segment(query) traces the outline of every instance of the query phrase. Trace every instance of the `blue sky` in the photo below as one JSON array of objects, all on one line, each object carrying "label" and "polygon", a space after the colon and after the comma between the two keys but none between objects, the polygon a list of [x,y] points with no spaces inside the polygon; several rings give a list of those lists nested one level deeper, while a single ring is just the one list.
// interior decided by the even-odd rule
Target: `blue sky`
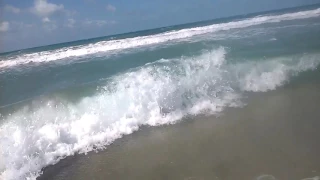
[{"label": "blue sky", "polygon": [[316,3],[320,3],[320,0],[134,0],[110,0],[108,1],[98,0],[0,0],[0,52],[51,44],[62,42],[71,41],[127,32],[152,28],[184,23],[242,14],[304,5]]}]

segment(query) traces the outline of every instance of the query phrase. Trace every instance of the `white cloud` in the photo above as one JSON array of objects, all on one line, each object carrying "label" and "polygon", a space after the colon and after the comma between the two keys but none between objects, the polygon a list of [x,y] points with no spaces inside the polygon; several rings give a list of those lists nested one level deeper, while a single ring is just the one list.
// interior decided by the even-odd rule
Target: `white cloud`
[{"label": "white cloud", "polygon": [[4,23],[0,23],[0,32],[5,30],[17,35],[17,34],[21,34],[22,32],[27,33],[28,31],[28,29],[35,28],[36,28],[35,24],[22,22],[18,21],[11,21],[7,24],[6,22],[3,29],[2,25],[3,26],[2,24]]},{"label": "white cloud", "polygon": [[106,24],[107,24],[107,22],[103,20],[85,20],[84,23],[84,25],[95,25],[102,26]]},{"label": "white cloud", "polygon": [[57,29],[58,27],[55,22],[50,22],[52,23],[44,23],[43,26],[44,30],[48,32],[51,32]]},{"label": "white cloud", "polygon": [[5,32],[9,30],[9,22],[5,21],[1,23],[0,24],[0,32]]},{"label": "white cloud", "polygon": [[4,8],[5,11],[17,14],[18,14],[22,11],[18,8],[10,5],[5,5]]},{"label": "white cloud", "polygon": [[88,19],[84,21],[83,24],[83,25],[88,26],[93,26],[91,25],[101,27],[107,25],[111,25],[116,24],[116,21],[112,21],[100,20],[88,20]]},{"label": "white cloud", "polygon": [[34,24],[31,24],[22,22],[12,21],[14,22],[10,22],[10,29],[21,30],[25,30],[26,28],[30,28],[34,27]]},{"label": "white cloud", "polygon": [[108,23],[104,20],[85,20],[84,23],[84,25],[93,25],[102,26]]},{"label": "white cloud", "polygon": [[70,18],[67,20],[67,22],[66,26],[70,28],[73,28],[76,21],[74,19]]},{"label": "white cloud", "polygon": [[32,7],[32,12],[38,16],[42,18],[50,18],[48,17],[56,12],[61,11],[65,8],[64,7],[62,4],[59,5],[47,2],[47,0],[35,0],[34,3],[34,7]]},{"label": "white cloud", "polygon": [[67,17],[72,17],[76,15],[77,13],[77,11],[73,10],[64,10],[65,13]]},{"label": "white cloud", "polygon": [[41,20],[45,23],[50,22],[50,19],[47,17],[46,17]]},{"label": "white cloud", "polygon": [[115,12],[116,11],[116,7],[112,5],[108,4],[106,8],[107,10],[107,11],[111,12]]}]

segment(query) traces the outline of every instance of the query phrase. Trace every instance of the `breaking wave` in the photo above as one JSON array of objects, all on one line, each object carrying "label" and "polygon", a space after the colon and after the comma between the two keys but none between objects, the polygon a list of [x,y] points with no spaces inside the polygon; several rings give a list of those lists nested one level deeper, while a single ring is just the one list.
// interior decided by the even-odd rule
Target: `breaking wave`
[{"label": "breaking wave", "polygon": [[257,92],[262,92],[275,89],[283,85],[294,76],[303,71],[315,69],[319,64],[318,54],[312,55],[304,55],[300,57],[286,57],[261,61],[249,61],[229,64],[226,60],[227,50],[222,47],[211,51],[205,51],[200,55],[192,57],[183,57],[176,59],[162,59],[108,79],[105,85],[99,88],[94,96],[82,98],[79,102],[70,102],[59,97],[39,100],[35,100],[14,113],[2,117],[0,129],[0,157],[1,161],[0,166],[0,179],[23,179],[27,178],[34,179],[41,174],[42,168],[55,163],[64,158],[79,153],[84,153],[94,150],[104,148],[118,138],[138,130],[140,126],[146,125],[153,126],[176,123],[184,117],[202,114],[217,114],[227,107],[237,107],[243,105],[242,93],[246,91]]}]

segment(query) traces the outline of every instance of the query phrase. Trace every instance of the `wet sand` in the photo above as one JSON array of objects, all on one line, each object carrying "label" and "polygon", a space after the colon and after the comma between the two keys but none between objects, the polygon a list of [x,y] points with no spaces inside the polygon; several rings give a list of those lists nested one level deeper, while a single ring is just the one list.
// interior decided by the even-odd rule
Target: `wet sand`
[{"label": "wet sand", "polygon": [[[118,140],[103,151],[69,157],[57,164],[46,168],[43,175],[39,179],[61,180],[66,179],[76,180],[85,179],[120,179],[159,180],[165,179],[200,180],[256,180],[260,175],[260,180],[298,180],[320,176],[320,84],[302,84],[283,88],[266,93],[256,94],[248,100],[247,106],[240,108],[229,108],[218,116],[211,116],[188,118],[176,124],[159,127],[142,127],[139,131]],[[261,175],[273,175],[267,177]]]}]

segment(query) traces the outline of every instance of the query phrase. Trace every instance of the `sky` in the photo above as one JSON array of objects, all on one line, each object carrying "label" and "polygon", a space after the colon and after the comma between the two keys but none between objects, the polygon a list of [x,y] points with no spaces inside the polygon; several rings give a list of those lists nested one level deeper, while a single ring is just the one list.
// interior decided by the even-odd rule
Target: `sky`
[{"label": "sky", "polygon": [[133,0],[49,0],[0,0],[0,52],[3,52],[45,45],[91,38],[134,31],[154,28],[186,23],[236,15],[299,6],[317,3],[320,3],[320,0]]}]

